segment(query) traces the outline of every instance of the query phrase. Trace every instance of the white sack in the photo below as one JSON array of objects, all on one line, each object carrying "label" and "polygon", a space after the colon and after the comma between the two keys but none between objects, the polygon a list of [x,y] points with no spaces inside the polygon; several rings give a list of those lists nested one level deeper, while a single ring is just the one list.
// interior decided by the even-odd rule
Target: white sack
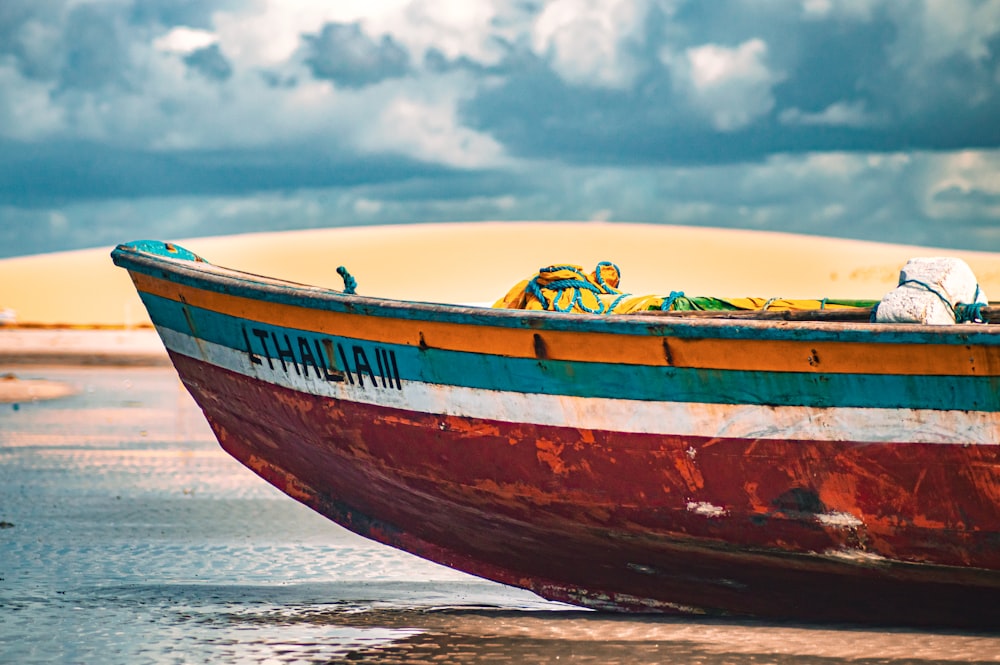
[{"label": "white sack", "polygon": [[934,324],[955,324],[953,308],[959,303],[970,304],[976,302],[987,303],[986,295],[978,288],[978,281],[971,269],[963,260],[955,258],[913,258],[908,261],[900,273],[899,286],[884,297],[877,308],[876,322],[892,322]]}]

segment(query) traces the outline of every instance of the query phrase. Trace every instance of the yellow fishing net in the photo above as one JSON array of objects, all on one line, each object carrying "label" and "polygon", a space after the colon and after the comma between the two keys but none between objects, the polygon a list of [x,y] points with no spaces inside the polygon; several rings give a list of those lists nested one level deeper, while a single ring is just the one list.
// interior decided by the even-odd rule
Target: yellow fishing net
[{"label": "yellow fishing net", "polygon": [[672,311],[695,310],[770,310],[775,311],[796,310],[835,309],[858,307],[870,307],[877,301],[855,300],[812,299],[687,297],[683,292],[672,291],[669,295],[630,295],[619,290],[621,278],[619,268],[611,262],[600,262],[592,272],[586,273],[581,266],[570,264],[553,265],[540,269],[536,275],[517,284],[502,298],[494,304],[495,308],[519,309],[602,314],[623,314],[651,310]]}]

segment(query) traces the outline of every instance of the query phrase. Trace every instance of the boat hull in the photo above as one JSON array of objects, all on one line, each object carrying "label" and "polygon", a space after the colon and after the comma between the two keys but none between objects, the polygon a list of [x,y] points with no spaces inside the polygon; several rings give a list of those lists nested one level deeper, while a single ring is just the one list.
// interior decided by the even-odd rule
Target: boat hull
[{"label": "boat hull", "polygon": [[[719,614],[845,622],[991,627],[1000,625],[1000,574],[962,565],[975,552],[980,566],[997,566],[996,534],[978,532],[962,539],[942,538],[939,528],[900,525],[876,536],[858,522],[825,507],[819,497],[789,484],[784,474],[772,472],[800,462],[803,455],[831,461],[813,472],[836,477],[846,468],[923,469],[930,463],[950,468],[996,462],[957,448],[945,460],[939,444],[885,445],[846,443],[768,442],[623,434],[442,417],[366,405],[334,402],[256,383],[238,374],[177,354],[172,360],[227,451],[279,489],[356,533],[472,574],[532,590],[546,598],[602,609]],[[598,497],[590,490],[572,492],[552,480],[550,450],[578,446],[583,439],[593,442],[575,460],[606,478],[628,479],[605,485]],[[658,483],[687,487],[698,456],[701,475],[713,480],[701,495],[712,499],[651,512],[643,500],[652,474]],[[920,473],[881,475],[867,489],[873,496],[907,499]],[[770,478],[777,484],[758,483],[754,493],[781,498],[763,505],[734,509],[745,478]],[[968,491],[943,474],[928,481],[927,494],[942,497]],[[498,479],[497,469],[521,466],[517,479]],[[932,554],[955,565],[909,564]],[[873,540],[894,559],[869,553]],[[651,474],[649,460],[658,459],[659,472]],[[566,454],[557,464],[574,464]]]},{"label": "boat hull", "polygon": [[945,336],[896,327],[764,326],[705,323],[677,326],[637,321],[603,323],[594,317],[515,315],[422,305],[408,306],[301,290],[215,269],[206,276],[185,263],[129,254],[115,258],[129,268],[179,374],[228,452],[287,494],[359,534],[469,573],[535,591],[544,597],[602,609],[723,614],[800,620],[987,627],[1000,626],[1000,461],[996,415],[1000,346],[992,332]]}]

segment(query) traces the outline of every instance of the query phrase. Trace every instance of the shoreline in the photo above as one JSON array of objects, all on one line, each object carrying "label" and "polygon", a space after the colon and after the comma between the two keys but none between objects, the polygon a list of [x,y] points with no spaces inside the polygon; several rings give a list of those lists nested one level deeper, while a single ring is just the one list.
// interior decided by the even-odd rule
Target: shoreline
[{"label": "shoreline", "polygon": [[154,328],[110,328],[28,327],[9,327],[0,327],[0,367],[41,366],[106,366],[111,367],[134,366],[170,366],[169,358]]}]

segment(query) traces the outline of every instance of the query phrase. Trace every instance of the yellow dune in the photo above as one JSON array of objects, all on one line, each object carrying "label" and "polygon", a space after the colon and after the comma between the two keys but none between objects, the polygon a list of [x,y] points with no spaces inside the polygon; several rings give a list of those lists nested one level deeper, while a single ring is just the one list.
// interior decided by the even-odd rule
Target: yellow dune
[{"label": "yellow dune", "polygon": [[[684,292],[691,295],[803,298],[880,298],[895,286],[901,265],[914,256],[955,256],[968,261],[986,294],[1000,299],[1000,254],[939,249],[767,232],[643,224],[576,222],[487,222],[340,228],[178,240],[169,238],[216,264],[302,283],[342,289],[336,267],[344,264],[357,279],[359,293],[371,296],[449,303],[492,303],[520,280],[553,263],[575,263],[590,268],[603,259],[616,263],[622,271],[622,289],[633,294]],[[0,309],[14,309],[18,325],[90,327],[131,327],[148,325],[148,319],[125,271],[112,265],[109,247],[0,260]]]}]

